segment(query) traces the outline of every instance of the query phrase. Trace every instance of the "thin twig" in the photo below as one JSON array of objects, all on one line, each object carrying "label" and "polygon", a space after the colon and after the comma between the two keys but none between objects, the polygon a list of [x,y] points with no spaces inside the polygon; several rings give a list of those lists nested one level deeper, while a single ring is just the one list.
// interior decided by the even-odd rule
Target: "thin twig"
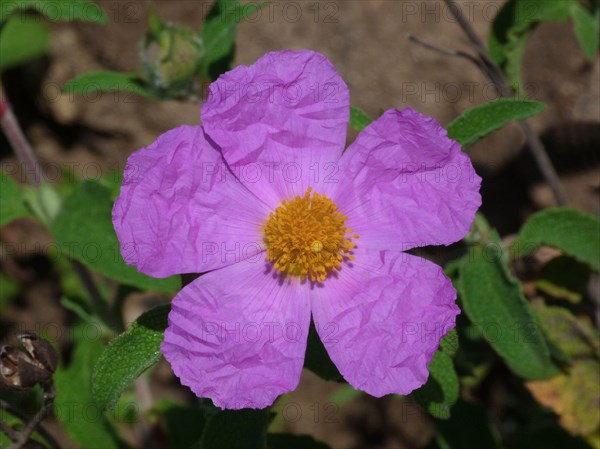
[{"label": "thin twig", "polygon": [[25,427],[22,431],[18,432],[18,437],[8,449],[22,449],[27,443],[31,435],[36,429],[43,420],[49,415],[53,408],[53,401],[46,401],[42,407],[34,417],[27,423]]},{"label": "thin twig", "polygon": [[15,441],[18,437],[18,432],[16,431],[4,421],[0,418],[0,430],[4,432],[8,437],[11,441]]},{"label": "thin twig", "polygon": [[[39,424],[42,421],[38,418],[39,421],[37,425],[37,429],[33,429],[50,445],[52,449],[60,449],[60,445],[58,443],[54,438],[44,427]],[[10,404],[0,399],[0,407],[21,420],[25,423],[29,422],[29,418],[18,410]],[[12,437],[7,433],[7,435],[12,441],[16,441],[16,438],[20,438],[18,436]],[[41,416],[40,416],[42,420],[46,416]],[[45,411],[45,413],[49,413],[49,411]],[[38,411],[37,417],[40,413]]]},{"label": "thin twig", "polygon": [[[480,67],[486,77],[490,80],[501,97],[510,98],[514,96],[507,79],[499,66],[492,60],[483,43],[479,38],[470,23],[454,0],[444,0],[450,11],[467,37],[471,46],[478,54],[483,64],[483,68]],[[521,121],[520,125],[525,135],[530,150],[547,183],[548,183],[554,194],[556,200],[559,205],[563,205],[567,204],[567,200],[566,195],[556,171],[539,136],[535,133],[527,121]]]},{"label": "thin twig", "polygon": [[404,37],[408,40],[418,44],[426,48],[448,56],[461,57],[471,62],[482,71],[481,65],[481,61],[470,54],[459,50],[442,47],[426,41],[410,33],[406,33]]}]

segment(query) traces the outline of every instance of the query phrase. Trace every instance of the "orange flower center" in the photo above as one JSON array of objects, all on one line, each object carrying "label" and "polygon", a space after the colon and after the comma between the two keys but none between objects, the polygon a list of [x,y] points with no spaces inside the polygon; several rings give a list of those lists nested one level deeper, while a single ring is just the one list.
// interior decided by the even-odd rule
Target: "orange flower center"
[{"label": "orange flower center", "polygon": [[314,193],[310,186],[304,196],[297,196],[291,200],[284,200],[278,208],[271,214],[264,228],[267,260],[274,263],[274,268],[282,273],[309,279],[313,282],[323,282],[332,270],[339,269],[345,258],[353,260],[353,255],[349,252],[357,245],[350,239],[358,239],[359,235],[353,234],[353,230],[344,226],[347,218],[326,195]]}]

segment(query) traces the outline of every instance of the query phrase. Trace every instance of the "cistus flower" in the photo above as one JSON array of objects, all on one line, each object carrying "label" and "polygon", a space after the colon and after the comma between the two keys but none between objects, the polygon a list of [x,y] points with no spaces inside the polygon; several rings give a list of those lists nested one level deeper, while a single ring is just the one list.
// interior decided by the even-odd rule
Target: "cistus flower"
[{"label": "cistus flower", "polygon": [[162,349],[175,374],[200,397],[210,397],[219,408],[262,408],[297,386],[303,364],[311,315],[324,346],[343,377],[356,388],[378,397],[391,393],[406,394],[426,383],[429,365],[442,337],[456,325],[456,291],[439,266],[405,251],[425,245],[449,245],[465,236],[480,204],[480,179],[458,143],[450,139],[438,122],[411,109],[388,111],[360,133],[344,152],[350,109],[348,88],[327,58],[312,51],[284,51],[269,53],[250,66],[241,66],[223,75],[210,86],[210,95],[201,112],[203,126],[181,126],[162,135],[151,145],[129,156],[122,188],[113,210],[113,220],[125,260],[155,278],[184,273],[206,273],[181,290],[173,301]]}]

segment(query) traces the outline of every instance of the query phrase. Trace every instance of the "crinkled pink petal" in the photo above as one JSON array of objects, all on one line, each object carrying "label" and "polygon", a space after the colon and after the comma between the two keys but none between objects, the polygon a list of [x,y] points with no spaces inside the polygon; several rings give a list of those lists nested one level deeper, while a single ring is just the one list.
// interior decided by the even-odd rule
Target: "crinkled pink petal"
[{"label": "crinkled pink petal", "polygon": [[263,408],[273,403],[277,396],[295,389],[302,369],[310,320],[310,301],[306,292],[299,288],[297,279],[284,280],[277,276],[261,256],[254,260],[249,259],[209,273],[197,279],[181,291],[172,302],[169,323],[161,349],[182,384],[187,385],[198,397],[210,397],[216,405],[224,409]]},{"label": "crinkled pink petal", "polygon": [[270,210],[257,198],[239,183],[227,168],[218,149],[206,139],[202,127],[181,126],[162,135],[151,145],[132,154],[127,161],[121,190],[113,208],[113,223],[121,245],[121,254],[128,264],[136,266],[139,271],[154,277],[166,277],[174,274],[203,272],[225,266],[256,254],[262,251],[262,236],[260,228]]},{"label": "crinkled pink petal", "polygon": [[468,156],[462,152],[459,144],[447,137],[447,133],[435,119],[422,115],[411,109],[388,111],[363,131],[346,151],[340,161],[342,180],[332,198],[339,208],[349,217],[348,224],[360,237],[360,246],[366,248],[406,250],[415,247],[430,245],[446,245],[456,242],[466,235],[481,203],[480,189],[481,179],[475,172]]},{"label": "crinkled pink petal", "polygon": [[428,366],[443,336],[454,327],[459,310],[455,303],[456,291],[440,267],[426,260],[402,252],[371,250],[356,248],[354,262],[344,264],[336,276],[328,278],[321,287],[312,290],[312,308],[315,325],[331,358],[345,379],[356,388],[377,397],[392,393],[407,394],[424,384],[428,377]]},{"label": "crinkled pink petal", "polygon": [[209,97],[202,110],[202,120],[208,134],[222,149],[224,157],[241,181],[260,198],[275,209],[283,199],[304,194],[310,185],[318,192],[320,184],[330,184],[339,181],[342,175],[336,164],[344,149],[349,117],[349,92],[347,86],[328,59],[319,53],[304,50],[268,53],[251,66],[240,66],[220,76],[218,80],[211,84]]}]

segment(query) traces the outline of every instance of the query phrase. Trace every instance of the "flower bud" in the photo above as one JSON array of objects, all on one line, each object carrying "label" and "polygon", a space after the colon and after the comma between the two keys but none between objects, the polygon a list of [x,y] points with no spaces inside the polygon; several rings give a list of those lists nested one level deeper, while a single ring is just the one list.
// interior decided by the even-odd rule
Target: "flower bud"
[{"label": "flower bud", "polygon": [[146,80],[153,88],[162,93],[171,96],[183,96],[192,92],[194,80],[199,71],[204,50],[203,42],[190,28],[163,23],[154,10],[150,8],[148,29],[141,46],[141,57],[143,74]]}]

